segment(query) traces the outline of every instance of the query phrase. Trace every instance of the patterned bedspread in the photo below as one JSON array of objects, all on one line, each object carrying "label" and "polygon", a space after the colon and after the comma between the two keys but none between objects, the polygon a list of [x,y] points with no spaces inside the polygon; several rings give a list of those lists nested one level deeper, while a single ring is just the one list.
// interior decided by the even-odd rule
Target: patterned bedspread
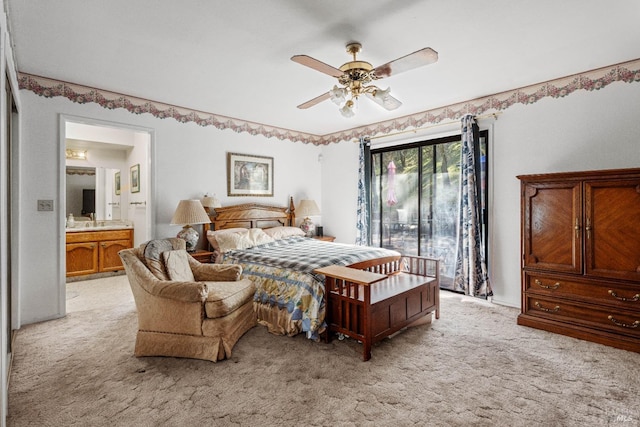
[{"label": "patterned bedspread", "polygon": [[291,330],[295,332],[305,332],[310,339],[318,339],[318,335],[325,329],[324,276],[313,274],[314,269],[334,264],[339,265],[349,265],[357,262],[401,254],[383,248],[367,247],[328,242],[302,237],[292,237],[242,250],[229,251],[224,254],[223,263],[243,265],[243,274],[253,280],[257,288],[253,301],[286,310],[295,324]]}]

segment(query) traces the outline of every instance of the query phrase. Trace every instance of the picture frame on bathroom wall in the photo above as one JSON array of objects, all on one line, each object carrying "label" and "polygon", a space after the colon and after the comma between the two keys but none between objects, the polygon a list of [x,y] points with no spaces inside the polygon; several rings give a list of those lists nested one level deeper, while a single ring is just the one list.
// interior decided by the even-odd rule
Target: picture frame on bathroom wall
[{"label": "picture frame on bathroom wall", "polygon": [[121,176],[120,172],[116,172],[114,175],[114,185],[115,195],[120,195],[121,193]]},{"label": "picture frame on bathroom wall", "polygon": [[136,193],[140,192],[140,164],[135,164],[137,165],[133,165],[130,169],[130,183],[131,193]]}]

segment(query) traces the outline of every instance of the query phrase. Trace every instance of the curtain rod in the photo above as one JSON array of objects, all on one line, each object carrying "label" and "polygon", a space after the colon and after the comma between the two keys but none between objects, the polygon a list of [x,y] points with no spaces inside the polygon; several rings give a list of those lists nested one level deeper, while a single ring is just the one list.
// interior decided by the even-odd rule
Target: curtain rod
[{"label": "curtain rod", "polygon": [[[441,126],[450,125],[459,122],[457,121],[450,121],[442,123],[437,123],[432,125],[410,130],[396,132],[378,136],[368,137],[369,140],[384,138],[410,133],[415,133],[429,129]],[[475,119],[482,119],[492,117],[496,120],[499,118],[497,117],[503,113],[501,112],[496,112],[492,113],[478,116],[474,116]],[[358,139],[354,139],[355,143],[359,141]]]}]

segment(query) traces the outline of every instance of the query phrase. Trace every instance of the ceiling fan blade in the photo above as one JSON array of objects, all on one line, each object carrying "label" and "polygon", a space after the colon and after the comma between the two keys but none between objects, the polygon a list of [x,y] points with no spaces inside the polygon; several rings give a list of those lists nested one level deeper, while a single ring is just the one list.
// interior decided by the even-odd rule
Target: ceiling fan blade
[{"label": "ceiling fan blade", "polygon": [[367,91],[366,96],[377,104],[389,111],[394,110],[398,108],[402,105],[402,102],[392,96],[387,94],[382,98],[377,97],[368,92]]},{"label": "ceiling fan blade", "polygon": [[373,70],[376,79],[387,77],[394,75],[419,67],[431,64],[437,62],[438,58],[438,53],[430,48],[424,48],[417,51],[377,67]]},{"label": "ceiling fan blade", "polygon": [[327,92],[323,94],[304,103],[297,106],[297,108],[302,109],[306,109],[311,107],[321,102],[330,98],[330,94],[331,93]]},{"label": "ceiling fan blade", "polygon": [[332,66],[306,55],[296,55],[292,57],[291,56],[291,60],[300,64],[311,68],[333,77],[339,77],[343,75],[342,71]]}]

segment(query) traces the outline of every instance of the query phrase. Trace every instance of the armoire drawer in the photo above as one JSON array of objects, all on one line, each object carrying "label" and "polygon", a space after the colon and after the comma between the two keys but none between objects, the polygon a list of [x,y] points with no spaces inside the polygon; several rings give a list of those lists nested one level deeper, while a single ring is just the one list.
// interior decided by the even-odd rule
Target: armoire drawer
[{"label": "armoire drawer", "polygon": [[533,316],[590,327],[630,336],[636,338],[640,338],[640,312],[624,310],[561,299],[546,298],[535,295],[526,295],[524,313]]},{"label": "armoire drawer", "polygon": [[562,297],[586,301],[597,304],[602,304],[614,307],[618,307],[624,310],[631,310],[640,312],[640,286],[633,286],[611,282],[583,279],[573,279],[562,276],[556,276],[533,273],[527,271],[524,278],[525,284],[525,291],[528,294],[537,294],[541,295]]}]

